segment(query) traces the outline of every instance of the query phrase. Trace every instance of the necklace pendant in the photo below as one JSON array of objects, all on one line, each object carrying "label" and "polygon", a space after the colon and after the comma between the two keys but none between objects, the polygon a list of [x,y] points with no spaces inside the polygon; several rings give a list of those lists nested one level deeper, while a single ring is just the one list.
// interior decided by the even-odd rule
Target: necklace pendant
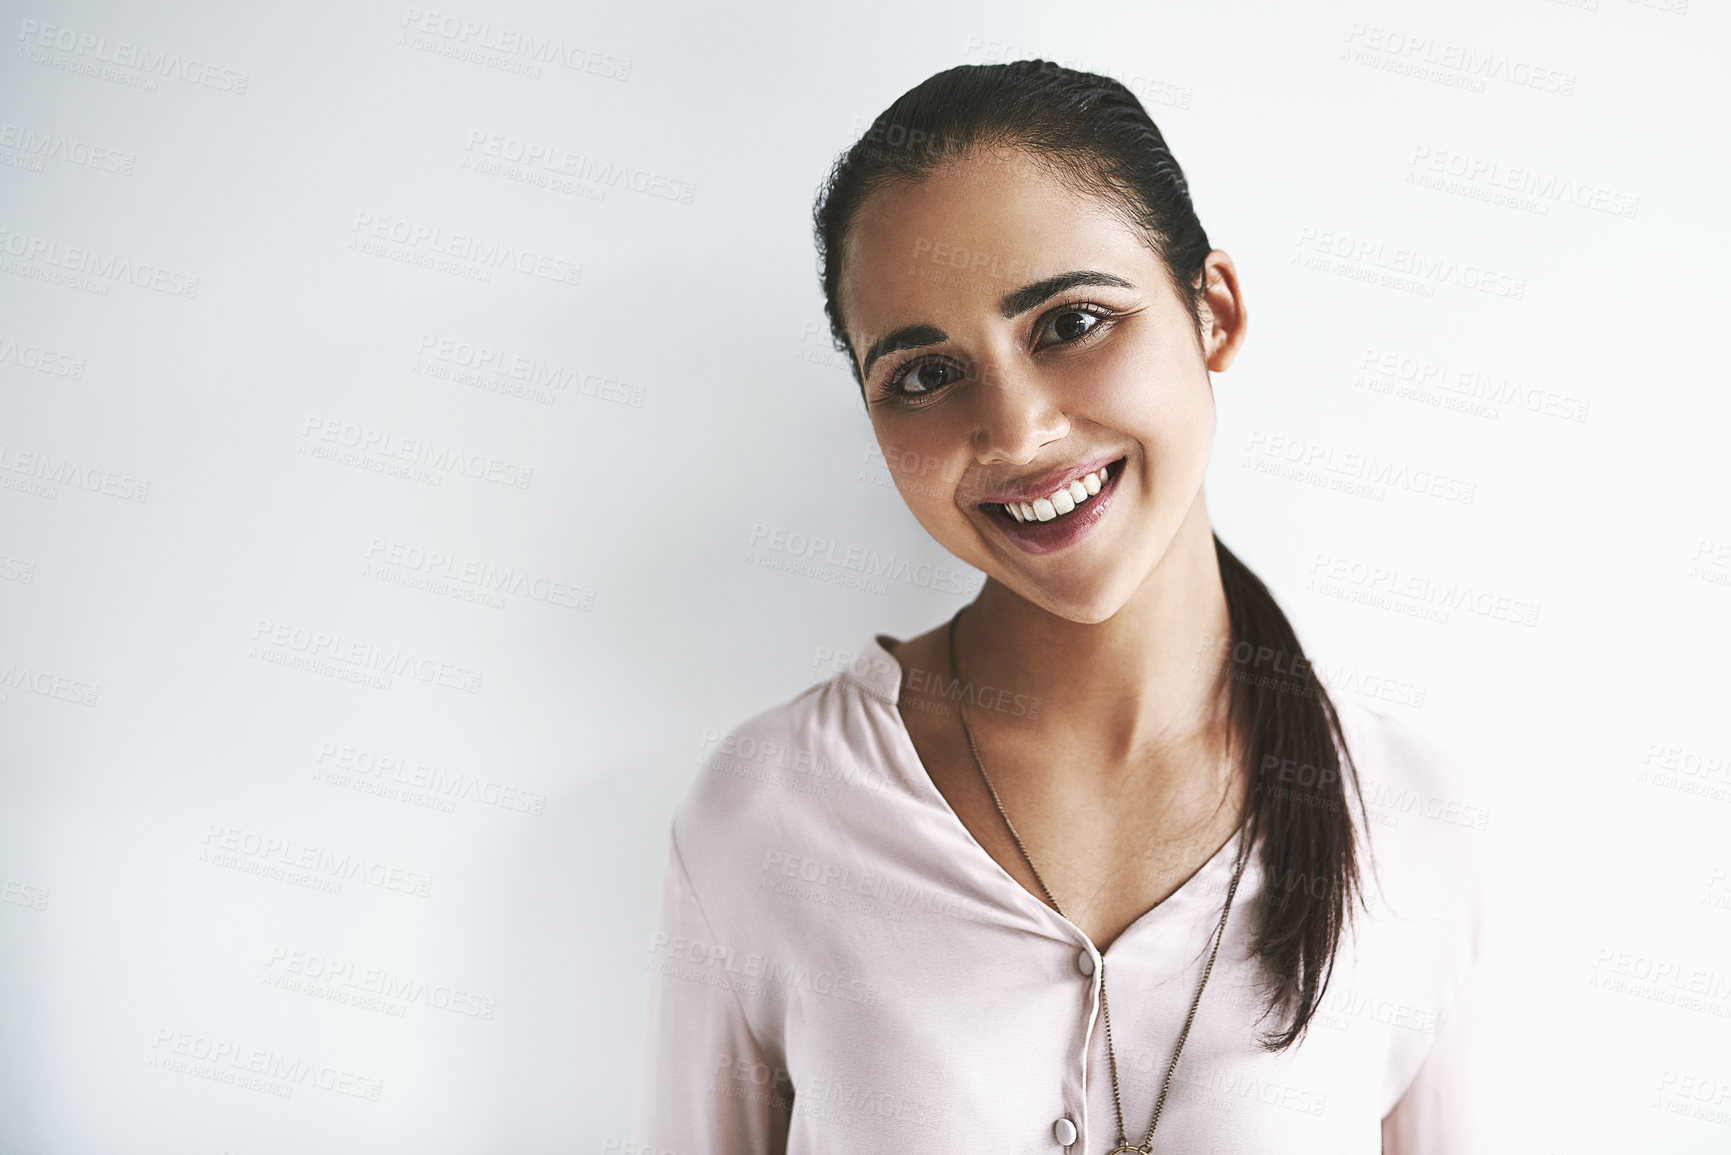
[{"label": "necklace pendant", "polygon": [[1114,1148],[1108,1155],[1149,1155],[1148,1148],[1126,1144]]}]

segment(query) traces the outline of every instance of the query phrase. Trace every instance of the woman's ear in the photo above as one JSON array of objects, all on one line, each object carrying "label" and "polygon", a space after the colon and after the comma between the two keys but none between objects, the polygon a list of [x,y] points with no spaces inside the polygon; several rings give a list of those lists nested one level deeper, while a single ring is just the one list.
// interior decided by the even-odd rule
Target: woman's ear
[{"label": "woman's ear", "polygon": [[1229,255],[1220,250],[1211,250],[1205,259],[1203,270],[1205,289],[1200,313],[1202,345],[1207,368],[1212,371],[1223,371],[1229,367],[1245,337],[1247,326],[1247,315],[1235,268]]}]

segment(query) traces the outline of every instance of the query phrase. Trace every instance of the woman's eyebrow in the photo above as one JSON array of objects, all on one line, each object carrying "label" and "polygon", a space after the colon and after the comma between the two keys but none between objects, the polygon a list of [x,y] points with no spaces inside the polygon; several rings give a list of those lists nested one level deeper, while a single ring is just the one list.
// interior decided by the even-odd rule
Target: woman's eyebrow
[{"label": "woman's eyebrow", "polygon": [[935,326],[924,323],[907,325],[892,331],[872,344],[867,350],[863,362],[862,377],[869,377],[873,365],[883,354],[894,351],[930,346],[948,340],[947,334]]},{"label": "woman's eyebrow", "polygon": [[[1111,273],[1094,270],[1075,270],[1054,275],[1012,291],[1000,299],[998,307],[1004,317],[1013,318],[1036,307],[1052,297],[1071,288],[1086,285],[1095,285],[1133,289],[1132,283]],[[934,345],[948,340],[947,334],[936,326],[926,323],[905,325],[892,331],[872,344],[866,351],[861,372],[862,378],[869,377],[874,363],[885,353]]]},{"label": "woman's eyebrow", "polygon": [[1052,297],[1070,288],[1085,285],[1098,285],[1134,289],[1134,285],[1120,277],[1103,271],[1087,270],[1076,270],[1051,276],[1008,293],[999,302],[1000,313],[1007,318],[1013,318],[1036,307]]}]

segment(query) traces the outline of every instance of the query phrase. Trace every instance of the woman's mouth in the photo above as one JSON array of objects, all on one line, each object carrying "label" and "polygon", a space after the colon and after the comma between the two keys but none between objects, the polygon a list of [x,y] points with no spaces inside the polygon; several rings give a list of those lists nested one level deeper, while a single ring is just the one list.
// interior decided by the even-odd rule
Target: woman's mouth
[{"label": "woman's mouth", "polygon": [[1033,500],[1009,503],[985,503],[980,506],[1018,546],[1030,553],[1044,554],[1068,547],[1081,539],[1104,515],[1116,490],[1118,479],[1127,459],[1119,458],[1051,493]]}]

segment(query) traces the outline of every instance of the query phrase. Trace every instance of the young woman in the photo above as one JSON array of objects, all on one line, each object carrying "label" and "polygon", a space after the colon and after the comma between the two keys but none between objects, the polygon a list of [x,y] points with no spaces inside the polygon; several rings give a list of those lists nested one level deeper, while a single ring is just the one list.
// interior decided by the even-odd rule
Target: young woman
[{"label": "young woman", "polygon": [[1031,61],[950,69],[907,91],[835,165],[815,211],[827,309],[900,492],[922,527],[987,578],[977,598],[949,621],[906,642],[876,634],[832,679],[744,722],[717,746],[672,824],[635,1125],[635,1151],[679,1153],[1051,1152],[1370,1153],[1465,1155],[1493,1150],[1472,1076],[1481,909],[1479,831],[1460,819],[1461,787],[1449,763],[1397,722],[1325,692],[1271,593],[1213,534],[1202,490],[1215,425],[1211,373],[1227,370],[1247,336],[1246,302],[1231,258],[1209,246],[1177,163],[1136,97],[1112,79]]}]

